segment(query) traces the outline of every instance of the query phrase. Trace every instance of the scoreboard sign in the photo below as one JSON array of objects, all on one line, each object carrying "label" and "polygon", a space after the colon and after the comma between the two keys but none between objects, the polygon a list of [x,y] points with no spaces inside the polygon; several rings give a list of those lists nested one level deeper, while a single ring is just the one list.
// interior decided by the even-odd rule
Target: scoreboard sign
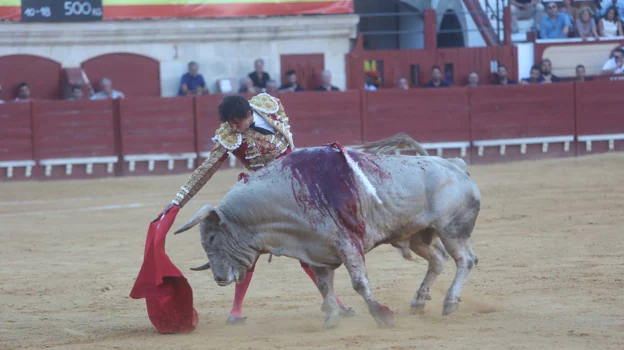
[{"label": "scoreboard sign", "polygon": [[103,13],[102,6],[102,0],[21,0],[22,22],[78,22],[101,21]]}]

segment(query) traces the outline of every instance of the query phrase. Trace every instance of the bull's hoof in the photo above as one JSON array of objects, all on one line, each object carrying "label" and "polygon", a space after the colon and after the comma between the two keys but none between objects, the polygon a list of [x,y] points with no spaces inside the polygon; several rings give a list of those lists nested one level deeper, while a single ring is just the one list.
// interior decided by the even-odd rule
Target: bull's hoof
[{"label": "bull's hoof", "polygon": [[340,316],[345,317],[352,317],[356,315],[356,312],[351,309],[352,308],[348,308],[345,306],[340,306]]},{"label": "bull's hoof", "polygon": [[232,325],[240,325],[244,324],[247,318],[248,317],[235,317],[230,315],[226,323]]},{"label": "bull's hoof", "polygon": [[340,322],[340,318],[339,315],[335,314],[337,315],[328,315],[323,326],[323,329],[329,329],[334,328],[338,326]]},{"label": "bull's hoof", "polygon": [[388,307],[378,304],[370,310],[373,316],[379,328],[383,328],[392,327],[395,325],[395,314]]},{"label": "bull's hoof", "polygon": [[446,300],[443,306],[443,310],[442,315],[446,316],[454,312],[458,307],[458,303],[456,302],[450,302],[452,301],[446,302]]},{"label": "bull's hoof", "polygon": [[413,315],[423,315],[424,313],[425,303],[412,303],[410,309],[410,314]]}]

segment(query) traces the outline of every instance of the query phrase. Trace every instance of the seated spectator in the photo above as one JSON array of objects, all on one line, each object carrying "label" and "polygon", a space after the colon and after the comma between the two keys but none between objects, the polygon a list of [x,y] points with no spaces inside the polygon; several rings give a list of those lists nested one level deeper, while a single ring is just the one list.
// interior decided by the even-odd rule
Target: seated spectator
[{"label": "seated spectator", "polygon": [[31,92],[28,84],[24,82],[23,82],[18,85],[17,90],[17,96],[14,101],[19,102],[25,102],[30,101]]},{"label": "seated spectator", "polygon": [[600,11],[597,11],[597,15],[601,17],[606,15],[608,10],[611,6],[616,8],[618,13],[620,14],[624,13],[624,0],[596,0],[596,2],[600,4],[599,5]]},{"label": "seated spectator", "polygon": [[178,95],[181,96],[195,95],[208,94],[209,90],[203,76],[197,72],[199,68],[196,62],[191,61],[188,65],[188,72],[183,75],[181,79],[180,87]]},{"label": "seated spectator", "polygon": [[318,91],[339,91],[339,89],[331,84],[331,80],[332,76],[330,71],[326,70],[323,70],[321,74],[322,84],[315,90]]},{"label": "seated spectator", "polygon": [[296,71],[291,69],[291,70],[286,71],[285,76],[286,74],[286,84],[281,85],[278,89],[280,93],[283,92],[296,92],[305,91],[302,87],[298,85]]},{"label": "seated spectator", "polygon": [[580,64],[576,66],[575,71],[575,80],[578,81],[589,81],[594,80],[590,77],[586,77],[586,71],[584,65]]},{"label": "seated spectator", "polygon": [[240,82],[239,93],[249,93],[256,94],[261,92],[261,89],[258,88],[253,85],[253,81],[247,76],[243,78],[241,78]]},{"label": "seated spectator", "polygon": [[432,68],[432,80],[423,86],[423,87],[428,88],[449,87],[451,86],[446,82],[442,80],[442,75],[441,70],[439,66],[435,66],[433,67]]},{"label": "seated spectator", "polygon": [[540,23],[540,28],[539,30],[541,39],[558,39],[567,38],[571,24],[567,15],[559,12],[556,3],[551,1],[546,6],[547,16],[542,19]]},{"label": "seated spectator", "polygon": [[577,30],[576,25],[576,21],[579,17],[579,12],[577,8],[572,4],[573,0],[563,0],[563,4],[561,8],[559,8],[559,12],[564,14],[568,16],[568,21],[570,24],[570,33],[574,32],[575,34]]},{"label": "seated spectator", "polygon": [[506,66],[502,64],[498,66],[498,70],[496,78],[496,84],[499,85],[513,85],[517,84],[517,82],[513,80],[508,78],[508,71]]},{"label": "seated spectator", "polygon": [[474,86],[472,87],[478,86],[479,78],[478,74],[476,72],[472,72],[468,74],[468,82],[467,86]]},{"label": "seated spectator", "polygon": [[512,20],[511,18],[512,33],[519,33],[518,24],[518,19],[522,20],[533,19],[534,23],[533,28],[538,29],[539,24],[544,15],[544,6],[542,5],[540,0],[510,0]]},{"label": "seated spectator", "polygon": [[365,77],[365,81],[364,88],[366,90],[372,91],[376,91],[377,90],[377,86],[375,84],[375,80],[376,76],[375,73],[371,72],[368,72]]},{"label": "seated spectator", "polygon": [[530,76],[529,78],[525,78],[521,80],[520,84],[539,84],[543,82],[542,72],[539,66],[535,65],[533,65],[530,72]]},{"label": "seated spectator", "polygon": [[397,88],[400,89],[408,90],[409,88],[409,84],[407,78],[406,78],[402,76],[398,78],[397,83]]},{"label": "seated spectator", "polygon": [[77,84],[73,84],[70,89],[71,94],[68,98],[67,100],[71,101],[82,100],[84,96],[83,90],[81,85]]},{"label": "seated spectator", "polygon": [[622,23],[619,18],[618,12],[616,8],[612,6],[607,9],[606,14],[599,20],[598,25],[599,33],[601,37],[613,37],[620,36],[624,35],[622,27]]},{"label": "seated spectator", "polygon": [[579,15],[576,21],[575,27],[577,36],[582,38],[583,41],[587,41],[589,36],[593,36],[597,40],[599,40],[599,36],[598,32],[593,16],[592,10],[586,6],[579,11]]},{"label": "seated spectator", "polygon": [[278,92],[278,86],[276,81],[272,79],[268,80],[270,81],[267,81],[265,92],[269,94],[273,94]]},{"label": "seated spectator", "polygon": [[544,59],[541,64],[541,68],[542,74],[543,83],[547,83],[560,82],[560,78],[552,74],[552,62],[548,59]]},{"label": "seated spectator", "polygon": [[270,78],[269,74],[264,71],[264,61],[261,59],[257,59],[254,63],[255,68],[254,72],[249,73],[248,77],[252,80],[255,87],[263,89],[266,89],[266,85]]},{"label": "seated spectator", "polygon": [[125,98],[125,95],[121,92],[113,89],[112,85],[112,81],[108,78],[104,77],[100,82],[99,86],[100,84],[101,91],[91,96],[90,100],[99,100],[110,99]]},{"label": "seated spectator", "polygon": [[610,74],[615,75],[624,73],[624,56],[620,55],[615,59],[615,67]]},{"label": "seated spectator", "polygon": [[616,49],[612,52],[611,58],[610,58],[606,61],[602,68],[602,72],[601,74],[605,75],[609,75],[614,74],[614,72],[617,68],[617,62],[621,60],[624,56],[624,49],[620,47]]}]

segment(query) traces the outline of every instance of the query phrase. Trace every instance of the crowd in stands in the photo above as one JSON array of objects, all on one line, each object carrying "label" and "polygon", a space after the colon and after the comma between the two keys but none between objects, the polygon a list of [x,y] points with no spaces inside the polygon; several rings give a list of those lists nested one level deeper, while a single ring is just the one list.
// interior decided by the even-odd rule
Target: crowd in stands
[{"label": "crowd in stands", "polygon": [[574,0],[552,1],[528,0],[510,0],[512,19],[512,33],[519,32],[518,20],[534,19],[532,30],[539,33],[539,39],[552,39],[581,38],[585,40],[592,38],[599,40],[603,38],[610,38],[624,35],[620,16],[624,14],[624,0],[595,0],[592,6],[584,6],[579,9],[574,5]]},{"label": "crowd in stands", "polygon": [[[285,72],[285,84],[278,86],[277,82],[264,70],[264,62],[261,58],[254,61],[254,70],[240,80],[238,91],[240,93],[259,93],[263,92],[272,93],[280,92],[278,93],[297,92],[304,91],[304,87],[300,86],[297,80],[297,75],[295,70],[289,70]],[[204,78],[199,72],[199,65],[195,62],[188,63],[188,72],[183,75],[180,84],[179,96],[198,95],[210,93]],[[324,70],[321,74],[322,84],[317,87],[314,91],[339,91],[339,89],[331,83],[332,76],[330,71]]]}]

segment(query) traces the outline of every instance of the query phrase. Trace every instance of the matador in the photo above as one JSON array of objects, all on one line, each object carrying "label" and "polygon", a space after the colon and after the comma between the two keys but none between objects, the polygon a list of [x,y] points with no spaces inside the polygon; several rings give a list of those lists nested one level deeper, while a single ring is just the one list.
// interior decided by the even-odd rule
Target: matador
[{"label": "matador", "polygon": [[[228,158],[231,153],[251,172],[262,168],[274,160],[291,153],[294,149],[292,134],[290,130],[289,120],[279,99],[266,93],[262,93],[252,97],[249,101],[240,95],[225,96],[218,107],[219,118],[222,123],[217,130],[213,140],[215,144],[208,157],[192,174],[189,179],[182,187],[170,204],[166,205],[163,212],[175,205],[182,207],[200,190]],[[244,281],[236,284],[233,306],[227,322],[232,325],[242,323],[247,319],[242,317],[242,304],[254,272],[256,261],[245,275]],[[342,301],[338,299],[342,316],[351,316],[355,313],[349,308],[345,307]],[[301,266],[316,285],[316,278],[308,265],[300,261]],[[196,269],[208,269],[208,264]]]}]

